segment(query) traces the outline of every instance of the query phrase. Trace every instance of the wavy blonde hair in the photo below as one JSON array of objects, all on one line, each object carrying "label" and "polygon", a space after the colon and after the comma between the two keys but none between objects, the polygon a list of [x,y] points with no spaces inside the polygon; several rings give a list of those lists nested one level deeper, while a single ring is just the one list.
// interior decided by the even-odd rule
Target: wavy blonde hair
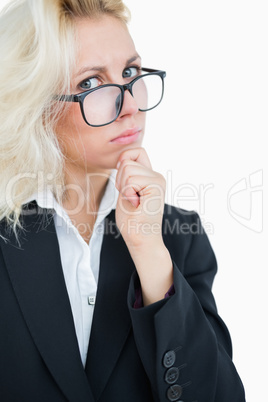
[{"label": "wavy blonde hair", "polygon": [[19,223],[23,203],[34,193],[38,191],[38,187],[49,185],[58,200],[60,200],[64,181],[64,160],[54,130],[57,119],[65,106],[64,102],[55,101],[55,94],[68,93],[70,81],[74,65],[76,45],[75,40],[75,19],[80,18],[97,18],[104,14],[114,16],[127,24],[129,16],[128,10],[121,0],[13,0],[5,7],[0,16],[0,53],[1,57],[0,70],[0,221],[5,218],[14,230]]}]

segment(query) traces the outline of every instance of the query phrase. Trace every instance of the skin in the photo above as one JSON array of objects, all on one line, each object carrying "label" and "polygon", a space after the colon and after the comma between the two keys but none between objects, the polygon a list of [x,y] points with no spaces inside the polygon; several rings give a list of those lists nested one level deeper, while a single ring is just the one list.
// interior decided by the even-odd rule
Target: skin
[{"label": "skin", "polygon": [[[59,121],[56,130],[59,141],[66,159],[65,175],[66,183],[66,192],[63,206],[87,243],[90,239],[100,202],[105,190],[111,169],[117,168],[116,187],[120,191],[116,209],[116,223],[125,241],[134,262],[140,279],[144,305],[148,305],[163,298],[173,282],[172,263],[169,253],[163,242],[161,231],[165,194],[165,180],[162,175],[153,171],[146,151],[141,147],[145,126],[145,113],[139,111],[135,100],[127,90],[124,97],[123,109],[115,122],[103,127],[92,127],[85,124],[78,103],[69,103],[66,112]],[[103,16],[97,20],[87,19],[77,20],[77,37],[79,45],[77,64],[71,83],[72,94],[79,93],[85,90],[85,85],[100,85],[110,83],[122,84],[130,81],[139,73],[135,67],[141,67],[141,61],[125,24],[111,16]],[[139,133],[138,139],[129,145],[121,144],[111,141],[127,130],[136,128]],[[131,78],[123,78],[123,72],[127,70],[130,74]],[[86,178],[91,177],[89,187]]]}]

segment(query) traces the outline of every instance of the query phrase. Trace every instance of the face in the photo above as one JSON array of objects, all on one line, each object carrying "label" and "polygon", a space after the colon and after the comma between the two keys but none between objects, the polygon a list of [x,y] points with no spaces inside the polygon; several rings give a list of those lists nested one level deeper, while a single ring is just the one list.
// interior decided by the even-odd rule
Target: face
[{"label": "face", "polygon": [[[71,170],[97,171],[115,168],[120,154],[124,150],[141,146],[145,124],[145,113],[139,111],[136,102],[127,90],[124,95],[123,107],[119,116],[113,123],[102,127],[92,127],[86,124],[82,116],[79,103],[72,102],[68,103],[66,111],[59,120],[56,130],[61,147],[66,158],[66,169]],[[125,24],[111,16],[104,16],[96,20],[85,19],[77,21],[77,33],[79,46],[77,64],[71,83],[71,93],[76,94],[103,84],[123,84],[129,82],[140,74],[141,61]]]}]

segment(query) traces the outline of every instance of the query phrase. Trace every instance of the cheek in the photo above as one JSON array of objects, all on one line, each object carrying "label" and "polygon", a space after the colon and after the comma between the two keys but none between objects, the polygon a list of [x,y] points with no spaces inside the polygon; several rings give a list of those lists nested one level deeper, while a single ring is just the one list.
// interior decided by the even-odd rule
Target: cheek
[{"label": "cheek", "polygon": [[77,103],[70,103],[66,108],[62,114],[57,124],[56,131],[59,138],[62,138],[68,135],[68,137],[73,135],[76,133],[80,132],[83,127],[87,127],[86,123],[84,121],[81,113],[79,104]]},{"label": "cheek", "polygon": [[[93,168],[108,169],[115,168],[120,155],[125,149],[125,147],[114,147],[109,143],[110,139],[120,133],[126,125],[123,120],[123,126],[119,123],[112,124],[104,127],[96,128],[90,126],[85,123],[81,113],[79,104],[73,103],[64,111],[57,124],[56,132],[59,144],[68,164],[82,167]],[[135,116],[135,123],[144,130],[146,113],[140,112]],[[142,135],[139,141],[127,146],[128,149],[139,147],[142,145]]]},{"label": "cheek", "polygon": [[62,152],[67,159],[71,158],[77,160],[79,153],[79,140],[83,121],[80,110],[79,105],[75,104],[71,104],[69,108],[68,106],[57,123],[56,128],[56,133],[59,143]]},{"label": "cheek", "polygon": [[64,156],[69,163],[73,163],[78,166],[91,166],[98,165],[99,159],[105,147],[102,140],[105,136],[103,128],[99,133],[96,128],[91,127],[85,123],[78,104],[73,104],[67,108],[59,120],[56,127],[56,132],[60,147]]},{"label": "cheek", "polygon": [[84,121],[81,113],[79,104],[73,103],[69,106],[68,106],[60,118],[56,126],[56,132],[59,143],[63,153],[66,157],[71,156],[71,158],[79,147],[79,143],[81,143],[81,135],[84,131],[88,130],[89,132],[90,128]]}]

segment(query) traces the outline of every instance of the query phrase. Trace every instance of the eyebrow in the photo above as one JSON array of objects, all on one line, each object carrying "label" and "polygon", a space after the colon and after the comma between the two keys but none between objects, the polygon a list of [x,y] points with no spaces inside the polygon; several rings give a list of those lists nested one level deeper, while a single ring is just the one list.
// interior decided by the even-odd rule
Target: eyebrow
[{"label": "eyebrow", "polygon": [[[103,73],[107,71],[107,67],[103,66],[84,66],[86,67],[82,67],[75,76],[78,77],[86,72],[95,71]],[[126,67],[130,64],[137,60],[142,58],[137,54],[136,54],[130,58],[126,61],[125,66]]]}]

